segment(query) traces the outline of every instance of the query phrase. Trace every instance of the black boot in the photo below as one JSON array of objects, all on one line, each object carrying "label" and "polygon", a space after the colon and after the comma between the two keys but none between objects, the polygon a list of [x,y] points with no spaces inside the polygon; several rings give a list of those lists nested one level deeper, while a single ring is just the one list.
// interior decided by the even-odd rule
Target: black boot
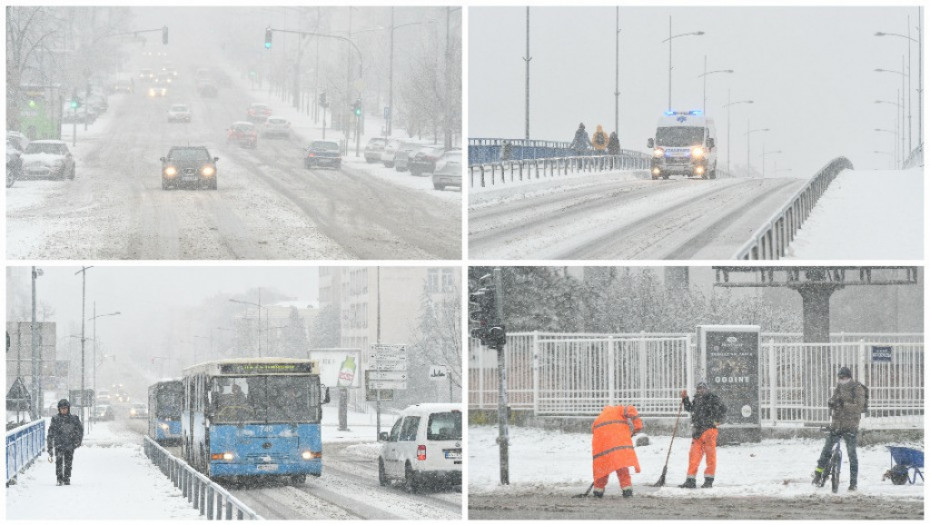
[{"label": "black boot", "polygon": [[712,488],[714,480],[714,477],[709,477],[705,476],[704,482],[701,488]]},{"label": "black boot", "polygon": [[692,489],[697,488],[695,478],[689,477],[688,477],[683,485],[679,485],[679,488],[685,488]]},{"label": "black boot", "polygon": [[70,485],[70,479],[65,479],[64,481],[64,485]]},{"label": "black boot", "polygon": [[603,498],[604,494],[604,489],[600,489],[596,488],[593,491],[592,495],[597,498]]},{"label": "black boot", "polygon": [[819,468],[817,469],[816,469],[813,476],[812,483],[813,485],[817,485],[819,486],[821,482],[823,474],[823,470]]},{"label": "black boot", "polygon": [[629,489],[623,489],[622,492],[622,496],[625,498],[629,498],[633,496],[633,492],[632,488],[627,488]]},{"label": "black boot", "polygon": [[856,482],[851,482],[848,488],[848,491],[857,491],[857,486]]},{"label": "black boot", "polygon": [[56,483],[58,487],[63,485],[63,480],[60,478],[58,478]]}]

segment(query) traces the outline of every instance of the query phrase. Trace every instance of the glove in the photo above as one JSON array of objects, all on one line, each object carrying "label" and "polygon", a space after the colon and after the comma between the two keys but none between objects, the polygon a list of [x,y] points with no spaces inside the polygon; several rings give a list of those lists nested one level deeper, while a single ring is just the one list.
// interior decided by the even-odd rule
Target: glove
[{"label": "glove", "polygon": [[48,462],[51,463],[55,460],[53,460],[53,455],[50,453],[48,457]]},{"label": "glove", "polygon": [[684,398],[682,399],[689,397],[687,396],[687,392],[686,390],[682,390],[680,394],[681,398]]}]

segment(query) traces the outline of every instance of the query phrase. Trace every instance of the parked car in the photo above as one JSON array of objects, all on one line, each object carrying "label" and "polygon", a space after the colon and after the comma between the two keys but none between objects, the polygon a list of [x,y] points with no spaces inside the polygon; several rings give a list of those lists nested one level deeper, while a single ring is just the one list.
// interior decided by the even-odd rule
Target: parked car
[{"label": "parked car", "polygon": [[25,149],[29,142],[29,140],[23,133],[15,131],[7,131],[7,141],[13,143],[15,148],[16,149],[21,152],[25,151]]},{"label": "parked car", "polygon": [[291,133],[291,123],[286,119],[279,117],[269,117],[264,123],[261,128],[261,134],[266,137],[278,137],[289,138]]},{"label": "parked car", "polygon": [[446,152],[441,159],[437,162],[437,166],[432,175],[432,182],[435,189],[442,190],[449,186],[454,186],[462,189],[462,151],[456,148]]},{"label": "parked car", "polygon": [[[187,185],[216,190],[218,177],[216,164],[220,158],[211,156],[206,147],[200,146],[193,146],[179,147],[171,147],[166,157],[161,157],[162,167],[162,186],[164,191],[173,186],[177,188],[183,185]],[[128,394],[125,399],[128,401]]]},{"label": "parked car", "polygon": [[75,162],[66,142],[58,140],[38,140],[30,142],[22,156],[23,174],[24,178],[56,178],[60,180],[75,178]]},{"label": "parked car", "polygon": [[191,122],[191,109],[185,104],[174,104],[167,110],[167,122]]},{"label": "parked car", "polygon": [[389,432],[382,432],[379,436],[381,449],[378,460],[379,484],[385,486],[396,480],[402,481],[407,491],[416,492],[420,487],[440,484],[461,485],[462,479],[462,414],[460,405],[451,403],[425,403],[410,406],[404,409]]},{"label": "parked car", "polygon": [[380,162],[382,152],[384,151],[387,140],[383,138],[376,137],[369,140],[365,148],[364,153],[365,159],[367,163]]},{"label": "parked car", "polygon": [[394,167],[396,171],[403,172],[408,170],[410,161],[416,151],[425,145],[414,142],[401,142],[403,143],[396,148],[394,158]]},{"label": "parked car", "polygon": [[258,135],[255,125],[253,123],[244,121],[238,121],[231,124],[227,131],[227,142],[230,143],[234,142],[242,147],[249,148],[256,148]]},{"label": "parked car", "polygon": [[94,421],[111,421],[115,420],[115,412],[111,405],[105,405],[97,404],[93,416]]},{"label": "parked car", "polygon": [[264,122],[272,114],[272,110],[267,104],[259,103],[251,103],[247,111],[247,120],[254,122]]},{"label": "parked car", "polygon": [[381,153],[381,161],[385,167],[390,168],[394,167],[395,154],[397,150],[403,143],[400,139],[392,139],[387,141]]},{"label": "parked car", "polygon": [[140,403],[135,403],[130,406],[129,414],[130,418],[135,419],[146,419],[148,416],[148,408],[146,404]]},{"label": "parked car", "polygon": [[[428,146],[416,150],[408,162],[408,168],[412,176],[418,176],[422,174],[429,174],[435,171],[438,160],[442,158],[446,151],[442,146]],[[457,151],[461,154],[460,148],[453,148],[448,151]]]},{"label": "parked car", "polygon": [[22,152],[16,148],[16,144],[8,138],[6,145],[6,187],[12,187],[16,180],[22,178]]},{"label": "parked car", "polygon": [[305,168],[331,167],[337,170],[341,168],[341,149],[338,142],[330,141],[318,140],[312,142],[307,149],[304,161]]}]

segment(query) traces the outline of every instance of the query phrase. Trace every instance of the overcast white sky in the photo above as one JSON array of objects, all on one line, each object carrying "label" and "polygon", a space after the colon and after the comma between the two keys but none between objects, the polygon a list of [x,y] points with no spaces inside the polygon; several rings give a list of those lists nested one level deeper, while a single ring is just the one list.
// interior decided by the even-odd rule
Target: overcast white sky
[{"label": "overcast white sky", "polygon": [[[699,109],[702,103],[702,75],[707,54],[708,71],[732,69],[734,73],[707,76],[707,113],[717,121],[720,167],[726,163],[726,111],[721,109],[730,89],[733,101],[752,99],[755,103],[732,105],[732,166],[745,166],[747,118],[753,129],[770,128],[770,132],[752,134],[752,166],[760,166],[763,140],[768,151],[784,152],[769,156],[768,170],[790,168],[780,176],[809,177],[832,158],[845,154],[858,169],[886,168],[891,157],[873,151],[892,151],[892,134],[875,132],[873,128],[895,129],[896,105],[874,103],[878,98],[894,102],[901,86],[902,75],[874,72],[876,68],[902,70],[902,57],[907,55],[907,39],[873,36],[878,31],[907,34],[910,14],[911,36],[916,38],[917,7],[620,7],[620,138],[622,147],[646,151],[646,140],[654,135],[656,121],[668,104],[668,43],[670,14],[673,35],[704,30],[705,35],[673,38],[673,109]],[[607,132],[614,130],[615,42],[615,7],[532,7],[530,12],[531,64],[530,138],[570,141],[580,121],[592,132],[602,123]],[[523,138],[524,132],[526,25],[525,7],[480,7],[469,9],[468,106],[469,137]],[[912,46],[913,142],[917,144],[917,45]]]}]

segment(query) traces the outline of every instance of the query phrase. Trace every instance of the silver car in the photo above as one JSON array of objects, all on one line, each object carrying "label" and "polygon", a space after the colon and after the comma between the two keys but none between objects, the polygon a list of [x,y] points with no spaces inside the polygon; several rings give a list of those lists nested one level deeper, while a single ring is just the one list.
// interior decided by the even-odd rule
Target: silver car
[{"label": "silver car", "polygon": [[381,156],[385,148],[387,140],[383,138],[377,137],[369,140],[364,151],[364,155],[367,163],[373,163],[381,160]]},{"label": "silver car", "polygon": [[75,162],[69,149],[64,141],[56,140],[37,140],[29,143],[22,155],[23,176],[27,178],[52,178],[61,180],[75,178]]},{"label": "silver car", "polygon": [[449,186],[462,187],[462,150],[458,149],[454,149],[446,152],[441,159],[437,160],[437,165],[432,175],[432,181],[435,189],[442,190]]},{"label": "silver car", "polygon": [[190,108],[185,104],[173,104],[167,112],[167,122],[191,122],[191,117],[192,117]]},{"label": "silver car", "polygon": [[291,131],[291,123],[286,119],[279,117],[269,117],[261,127],[261,132],[264,137],[278,137],[289,138]]},{"label": "silver car", "polygon": [[398,139],[392,139],[387,142],[382,150],[380,159],[385,167],[390,168],[394,167],[395,154],[398,148],[402,146],[403,142]]}]

